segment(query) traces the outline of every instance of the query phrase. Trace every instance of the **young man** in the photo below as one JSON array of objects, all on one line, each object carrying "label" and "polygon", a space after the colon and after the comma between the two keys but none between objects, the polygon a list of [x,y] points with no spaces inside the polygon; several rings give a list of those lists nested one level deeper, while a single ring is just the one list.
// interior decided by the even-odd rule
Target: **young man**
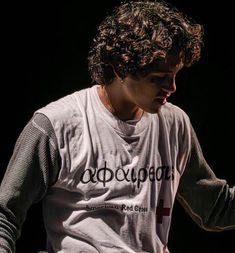
[{"label": "young man", "polygon": [[186,113],[166,100],[176,89],[175,77],[184,66],[188,67],[200,58],[203,30],[201,25],[197,24],[173,7],[162,1],[131,1],[120,5],[99,25],[89,56],[89,67],[94,84],[91,88],[81,90],[55,101],[36,111],[17,141],[14,152],[1,185],[0,198],[0,244],[1,252],[15,252],[15,242],[18,237],[27,211],[31,204],[43,199],[43,212],[47,236],[47,252],[131,253],[138,252],[158,253],[169,252],[167,245],[173,206],[176,196],[194,220],[204,229],[217,231],[235,228],[235,189],[228,186],[225,180],[221,180],[216,177],[204,159],[196,136]]}]

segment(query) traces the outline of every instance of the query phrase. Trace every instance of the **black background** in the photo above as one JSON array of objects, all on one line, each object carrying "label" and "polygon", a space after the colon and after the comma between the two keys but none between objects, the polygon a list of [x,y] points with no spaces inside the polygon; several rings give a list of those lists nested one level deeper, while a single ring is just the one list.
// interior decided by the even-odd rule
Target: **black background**
[{"label": "black background", "polygon": [[[118,0],[87,1],[83,2],[79,1],[53,1],[10,2],[2,9],[4,16],[2,24],[2,68],[1,103],[0,176],[2,177],[13,150],[15,141],[35,110],[48,103],[76,90],[90,86],[90,80],[87,68],[86,57],[97,25],[111,8],[119,2]],[[235,24],[232,1],[226,0],[219,3],[198,0],[188,1],[172,0],[171,2],[203,24],[205,29],[205,44],[201,60],[190,68],[183,69],[177,78],[177,91],[170,100],[187,112],[198,135],[205,157],[218,177],[225,178],[230,185],[235,185],[235,169],[234,162],[235,152],[234,123],[233,118],[235,110],[234,105],[235,66],[234,62],[235,52],[234,26]],[[183,253],[234,252],[234,230],[220,233],[205,232],[196,225],[176,202],[170,234],[169,247],[172,253]],[[17,252],[35,252],[45,248],[45,236],[41,212],[41,202],[32,206],[24,223],[21,237],[17,242]]]}]

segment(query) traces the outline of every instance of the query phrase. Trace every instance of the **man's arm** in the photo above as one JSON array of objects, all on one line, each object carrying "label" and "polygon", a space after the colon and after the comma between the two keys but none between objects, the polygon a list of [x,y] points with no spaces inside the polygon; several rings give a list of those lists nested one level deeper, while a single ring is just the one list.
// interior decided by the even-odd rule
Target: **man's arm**
[{"label": "man's arm", "polygon": [[214,231],[219,231],[231,229],[235,229],[235,187],[230,188],[226,181],[217,178],[207,163],[204,157],[196,135],[192,127],[191,141],[192,141],[190,160],[189,158],[185,171],[181,178],[177,198],[196,223],[205,230]]},{"label": "man's arm", "polygon": [[28,210],[32,204],[41,200],[46,193],[48,186],[54,183],[57,177],[58,171],[58,162],[59,158],[55,134],[49,120],[43,114],[36,114],[29,122],[23,130],[16,143],[13,154],[9,163],[0,187],[0,252],[5,252],[10,253],[15,252],[15,242],[20,236],[22,225],[26,217]]}]

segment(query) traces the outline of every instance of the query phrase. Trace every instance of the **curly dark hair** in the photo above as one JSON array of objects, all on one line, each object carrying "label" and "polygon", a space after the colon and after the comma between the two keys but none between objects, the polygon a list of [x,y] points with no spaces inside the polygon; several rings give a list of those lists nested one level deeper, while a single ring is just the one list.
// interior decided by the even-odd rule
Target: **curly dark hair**
[{"label": "curly dark hair", "polygon": [[184,65],[188,67],[195,61],[199,60],[201,52],[203,29],[202,25],[196,23],[193,19],[188,17],[170,4],[162,0],[157,0],[153,1],[149,0],[138,0],[121,3],[121,5],[115,8],[113,13],[107,16],[97,29],[97,32],[88,55],[88,66],[93,83],[108,85],[115,77],[115,71],[122,79],[128,75],[138,76],[139,75],[145,75],[151,71],[152,67],[156,64],[159,59],[164,59],[167,55],[169,51],[173,48],[179,52],[183,52]]}]

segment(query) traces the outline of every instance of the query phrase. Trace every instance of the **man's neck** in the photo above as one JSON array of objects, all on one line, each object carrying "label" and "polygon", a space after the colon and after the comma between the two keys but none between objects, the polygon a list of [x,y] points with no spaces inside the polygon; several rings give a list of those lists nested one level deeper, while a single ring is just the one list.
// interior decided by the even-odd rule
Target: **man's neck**
[{"label": "man's neck", "polygon": [[131,120],[140,120],[143,114],[143,110],[139,108],[139,107],[132,103],[127,100],[124,92],[122,84],[119,83],[121,82],[115,81],[110,84],[105,86],[99,86],[98,89],[98,93],[101,100],[101,101],[104,105],[109,111],[120,119],[124,121]]}]

